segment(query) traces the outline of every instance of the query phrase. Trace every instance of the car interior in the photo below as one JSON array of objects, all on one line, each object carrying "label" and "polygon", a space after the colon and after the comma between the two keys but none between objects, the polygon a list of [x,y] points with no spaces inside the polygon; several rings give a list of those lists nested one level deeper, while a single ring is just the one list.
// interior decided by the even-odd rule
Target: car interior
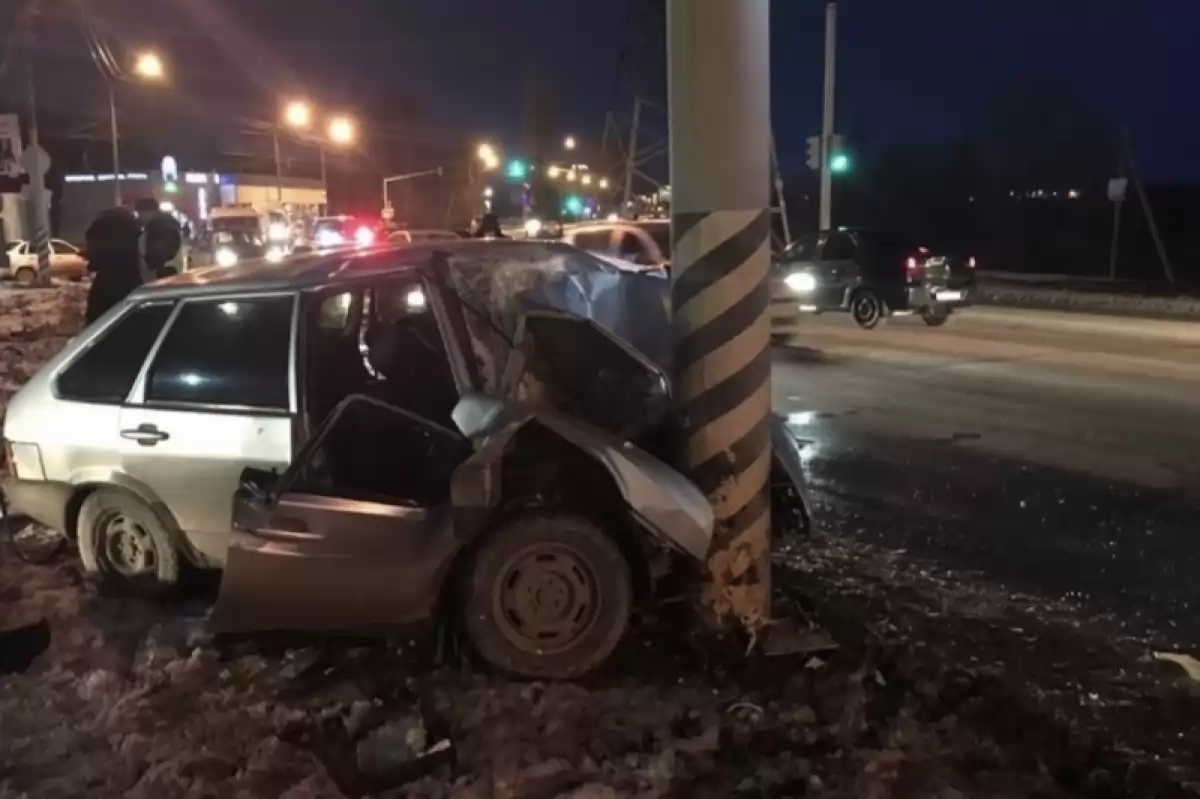
[{"label": "car interior", "polygon": [[[304,476],[305,491],[394,503],[433,504],[445,498],[450,474],[471,447],[454,429],[451,413],[459,398],[439,326],[419,280],[408,277],[313,295],[305,313],[305,412],[307,427],[316,436],[325,424],[331,425]],[[331,418],[342,402],[358,395],[380,402],[351,402]]]}]

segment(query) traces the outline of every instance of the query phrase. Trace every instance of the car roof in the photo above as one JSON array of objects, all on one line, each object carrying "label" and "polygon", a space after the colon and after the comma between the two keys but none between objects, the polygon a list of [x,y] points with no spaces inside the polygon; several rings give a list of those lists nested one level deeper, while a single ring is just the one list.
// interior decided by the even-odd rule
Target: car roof
[{"label": "car roof", "polygon": [[393,241],[377,247],[359,250],[348,248],[332,252],[293,257],[279,263],[260,261],[229,267],[206,267],[141,286],[131,296],[135,300],[158,299],[307,290],[410,271],[425,267],[435,252],[443,252],[455,257],[475,253],[493,258],[500,252],[510,251],[513,258],[528,259],[538,254],[545,255],[557,249],[567,250],[582,256],[581,251],[563,243],[548,241],[457,239],[416,243],[397,246]]}]

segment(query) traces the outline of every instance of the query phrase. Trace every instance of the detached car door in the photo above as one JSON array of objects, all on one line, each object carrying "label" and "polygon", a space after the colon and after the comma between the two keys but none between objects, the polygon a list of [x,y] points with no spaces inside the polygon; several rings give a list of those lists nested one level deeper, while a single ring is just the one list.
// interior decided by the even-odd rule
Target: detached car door
[{"label": "detached car door", "polygon": [[213,565],[224,563],[232,512],[232,500],[245,467],[284,471],[292,459],[296,406],[295,331],[296,295],[282,294],[182,300],[152,352],[118,421],[122,471],[149,488],[167,507],[196,550]]}]

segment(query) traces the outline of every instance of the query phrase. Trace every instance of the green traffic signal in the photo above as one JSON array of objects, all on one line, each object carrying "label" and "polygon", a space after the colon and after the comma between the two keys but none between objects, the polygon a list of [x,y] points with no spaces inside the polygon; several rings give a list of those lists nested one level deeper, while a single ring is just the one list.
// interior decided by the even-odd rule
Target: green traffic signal
[{"label": "green traffic signal", "polygon": [[830,170],[834,173],[844,173],[849,171],[851,167],[851,158],[845,153],[836,153],[831,156],[830,163]]},{"label": "green traffic signal", "polygon": [[567,197],[564,203],[564,211],[571,215],[578,216],[582,214],[584,207],[582,199],[576,195],[572,195]]},{"label": "green traffic signal", "polygon": [[506,173],[509,178],[515,180],[523,180],[526,176],[528,171],[528,167],[526,163],[519,159],[514,159],[508,163]]}]

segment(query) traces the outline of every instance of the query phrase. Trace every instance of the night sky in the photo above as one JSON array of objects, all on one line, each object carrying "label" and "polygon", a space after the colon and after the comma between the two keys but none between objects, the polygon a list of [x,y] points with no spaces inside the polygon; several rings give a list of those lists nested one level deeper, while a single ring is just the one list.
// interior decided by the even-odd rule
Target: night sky
[{"label": "night sky", "polygon": [[[418,117],[426,130],[489,135],[515,144],[520,127],[522,76],[531,68],[553,76],[561,127],[582,136],[599,136],[606,110],[628,98],[615,90],[617,52],[626,27],[625,0],[236,0],[87,0],[114,47],[156,43],[182,63],[175,68],[198,95],[237,97],[243,113],[262,115],[274,95],[301,90],[319,102],[356,111],[368,121]],[[1200,111],[1194,77],[1200,73],[1200,42],[1200,0],[841,0],[839,128],[862,139],[869,152],[908,142],[934,142],[985,130],[995,94],[1022,81],[1053,85],[1112,123],[1130,126],[1144,170],[1154,179],[1200,179]],[[775,129],[785,172],[801,168],[805,137],[817,132],[820,104],[823,4],[818,0],[774,0],[772,54]],[[91,64],[70,50],[83,47],[60,20],[60,35],[47,37],[46,54],[58,76],[77,69],[81,77],[67,86],[46,87],[49,104],[89,86]],[[58,0],[44,0],[51,7],[72,5]],[[11,76],[0,93],[11,93]]]}]

